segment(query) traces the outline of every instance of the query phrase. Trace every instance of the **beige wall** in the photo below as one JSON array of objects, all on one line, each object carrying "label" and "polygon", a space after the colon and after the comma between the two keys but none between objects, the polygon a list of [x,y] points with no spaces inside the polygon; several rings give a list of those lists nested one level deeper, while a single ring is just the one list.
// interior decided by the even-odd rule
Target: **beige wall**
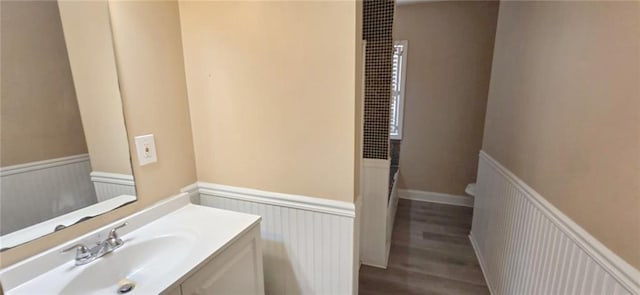
[{"label": "beige wall", "polygon": [[73,3],[61,2],[62,9],[59,11],[62,17],[65,36],[71,64],[80,111],[84,128],[93,171],[127,174],[132,174],[131,167],[129,149],[117,76],[109,16],[108,6],[105,1],[84,1],[80,3]]},{"label": "beige wall", "polygon": [[640,267],[640,2],[502,2],[500,10],[484,138],[483,149],[517,175],[554,205],[633,266]]},{"label": "beige wall", "polygon": [[484,117],[491,70],[491,64],[498,9],[498,2],[472,2],[443,1],[437,2],[396,6],[394,40],[408,40],[403,135],[400,156],[400,186],[407,189],[462,195],[467,184],[475,181],[479,151],[481,147]]},{"label": "beige wall", "polygon": [[[134,165],[134,171],[138,192],[138,202],[7,251],[0,253],[0,266],[6,266],[55,245],[66,241],[130,214],[178,192],[180,188],[194,182],[196,178],[184,74],[184,67],[180,42],[180,35],[178,7],[176,2],[111,2],[111,13],[119,76],[125,110],[125,115],[131,143],[134,135],[155,133],[159,162],[142,167]],[[97,20],[86,26],[102,26]],[[81,4],[87,2],[69,2]]]},{"label": "beige wall", "polygon": [[[177,1],[146,2],[142,1],[112,1],[110,7],[117,63],[131,150],[135,150],[134,136],[154,133],[158,162],[150,165],[134,169],[136,180],[148,185],[142,193],[146,194],[145,198],[160,199],[177,192],[179,188],[194,182],[196,178],[192,133],[190,123],[181,39],[179,14]],[[132,153],[132,162],[138,163],[136,153]]]},{"label": "beige wall", "polygon": [[1,108],[0,122],[2,137],[0,159],[1,167],[68,156],[87,153],[87,149],[67,53],[57,1],[2,1],[1,32],[1,94]]},{"label": "beige wall", "polygon": [[180,3],[184,50],[198,177],[200,181],[353,202],[355,193],[356,105],[356,8],[356,1],[319,2],[206,2],[186,1]]}]

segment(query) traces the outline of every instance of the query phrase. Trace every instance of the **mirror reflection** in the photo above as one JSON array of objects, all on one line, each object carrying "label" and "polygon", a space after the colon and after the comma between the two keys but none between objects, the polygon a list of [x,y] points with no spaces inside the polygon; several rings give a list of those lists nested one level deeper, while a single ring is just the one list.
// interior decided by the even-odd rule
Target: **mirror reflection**
[{"label": "mirror reflection", "polygon": [[100,17],[78,18],[76,13],[65,15],[65,9],[56,1],[1,1],[1,23],[0,180],[0,249],[7,249],[61,229],[135,201],[135,190],[121,100],[119,96],[107,6]]}]

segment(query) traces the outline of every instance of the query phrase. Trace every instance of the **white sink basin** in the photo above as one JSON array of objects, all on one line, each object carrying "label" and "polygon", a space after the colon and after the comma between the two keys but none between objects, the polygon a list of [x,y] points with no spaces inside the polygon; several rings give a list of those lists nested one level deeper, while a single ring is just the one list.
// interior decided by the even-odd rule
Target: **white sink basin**
[{"label": "white sink basin", "polygon": [[[121,280],[128,280],[136,285],[128,294],[157,294],[174,287],[193,273],[201,265],[214,257],[241,235],[259,224],[261,217],[191,204],[187,194],[175,197],[64,244],[44,252],[0,271],[0,279],[7,295],[24,294],[116,294]],[[63,249],[77,243],[88,245],[104,239],[111,228],[126,221],[129,225],[119,230],[124,243],[119,249],[85,265],[75,266],[74,253],[61,253]]]},{"label": "white sink basin", "polygon": [[[119,249],[85,266],[79,266],[82,271],[63,288],[60,293],[67,294],[110,293],[116,294],[120,281],[127,280],[134,283],[136,287],[154,283],[152,279],[162,277],[167,271],[176,267],[186,256],[194,245],[195,238],[184,235],[168,235],[138,242],[134,241],[125,242],[126,246]],[[172,259],[162,259],[170,256]]]}]

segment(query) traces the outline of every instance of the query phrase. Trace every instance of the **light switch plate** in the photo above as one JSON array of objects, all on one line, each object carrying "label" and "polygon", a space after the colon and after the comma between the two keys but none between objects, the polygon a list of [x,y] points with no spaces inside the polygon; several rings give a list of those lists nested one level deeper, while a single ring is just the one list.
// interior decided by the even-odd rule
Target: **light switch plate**
[{"label": "light switch plate", "polygon": [[139,165],[142,166],[153,163],[157,162],[157,156],[155,143],[153,134],[147,134],[149,135],[136,136],[135,139],[137,153],[138,157]]}]

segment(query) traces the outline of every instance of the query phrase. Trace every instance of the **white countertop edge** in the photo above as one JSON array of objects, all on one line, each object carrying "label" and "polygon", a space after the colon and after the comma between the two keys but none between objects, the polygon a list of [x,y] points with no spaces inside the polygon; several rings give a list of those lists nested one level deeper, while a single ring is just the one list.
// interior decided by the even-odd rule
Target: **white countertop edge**
[{"label": "white countertop edge", "polygon": [[118,231],[124,235],[137,229],[173,211],[190,204],[190,199],[188,193],[181,193],[156,203],[149,207],[135,213],[103,226],[98,229],[56,246],[0,270],[0,280],[5,291],[10,290],[34,278],[74,259],[75,255],[75,251],[70,251],[62,254],[62,250],[74,244],[82,243],[88,245],[104,239],[112,228],[126,221],[130,224]]}]

